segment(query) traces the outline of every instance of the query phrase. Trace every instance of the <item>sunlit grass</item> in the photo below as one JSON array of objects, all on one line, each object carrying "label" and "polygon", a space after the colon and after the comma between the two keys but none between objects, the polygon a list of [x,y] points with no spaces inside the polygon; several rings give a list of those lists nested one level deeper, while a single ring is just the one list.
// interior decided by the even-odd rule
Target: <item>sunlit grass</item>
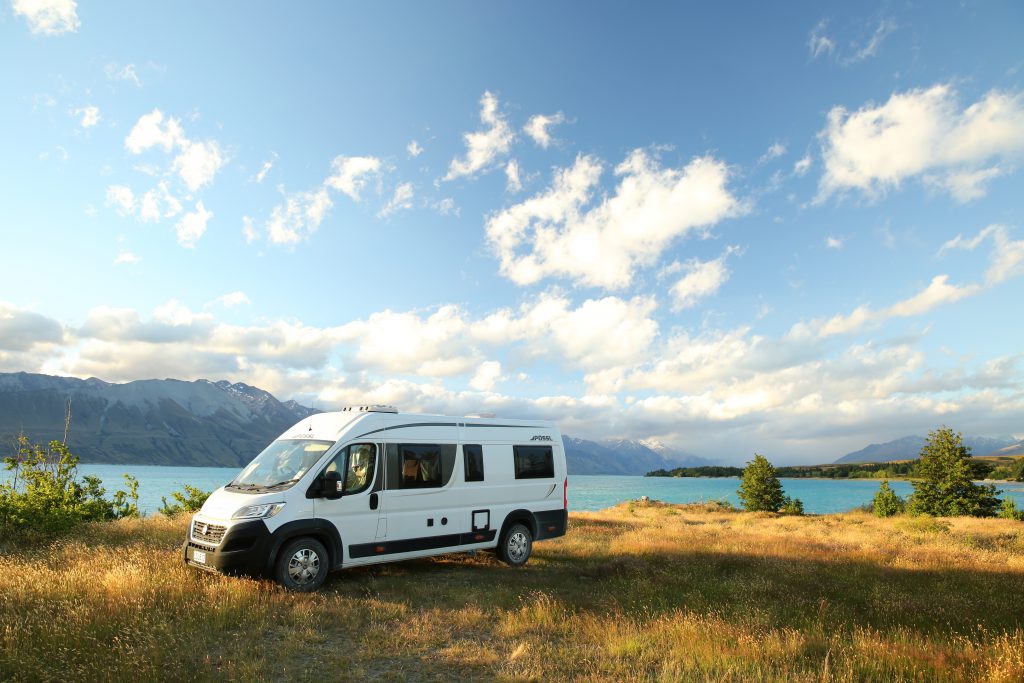
[{"label": "sunlit grass", "polygon": [[942,680],[1024,681],[1024,611],[1020,608],[1019,587],[1024,584],[1024,524],[1007,520],[901,518],[878,519],[864,513],[803,517],[737,513],[715,507],[632,503],[601,512],[573,513],[567,537],[537,544],[531,562],[521,570],[505,567],[488,554],[451,556],[336,572],[318,594],[289,594],[270,582],[220,577],[185,568],[178,553],[188,520],[156,518],[87,525],[82,532],[47,547],[20,547],[0,539],[0,680],[451,680],[775,680],[779,681]]}]

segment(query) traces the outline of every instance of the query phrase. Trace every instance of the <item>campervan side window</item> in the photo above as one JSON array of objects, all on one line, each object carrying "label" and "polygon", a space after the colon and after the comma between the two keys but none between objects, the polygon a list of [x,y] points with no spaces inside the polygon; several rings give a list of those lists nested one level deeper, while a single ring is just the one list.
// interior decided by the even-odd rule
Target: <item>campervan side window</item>
[{"label": "campervan side window", "polygon": [[456,448],[455,444],[387,444],[387,489],[433,488],[444,486],[450,479],[454,467]]},{"label": "campervan side window", "polygon": [[513,446],[516,479],[554,478],[554,463],[552,446]]},{"label": "campervan side window", "polygon": [[463,448],[464,462],[465,482],[473,482],[484,481],[484,469],[482,445],[464,444]]}]

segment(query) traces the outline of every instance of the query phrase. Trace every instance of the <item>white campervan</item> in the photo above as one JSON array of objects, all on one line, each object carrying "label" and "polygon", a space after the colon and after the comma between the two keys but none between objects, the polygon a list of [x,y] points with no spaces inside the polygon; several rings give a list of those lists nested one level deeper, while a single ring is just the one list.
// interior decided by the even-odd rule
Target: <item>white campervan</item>
[{"label": "white campervan", "polygon": [[502,560],[517,567],[529,559],[533,542],[565,535],[567,524],[567,474],[562,440],[557,426],[547,421],[403,414],[389,406],[355,406],[305,418],[268,446],[228,485],[214,491],[192,520],[183,549],[185,563],[220,572],[270,576],[292,590],[316,590],[331,569],[495,547]]}]

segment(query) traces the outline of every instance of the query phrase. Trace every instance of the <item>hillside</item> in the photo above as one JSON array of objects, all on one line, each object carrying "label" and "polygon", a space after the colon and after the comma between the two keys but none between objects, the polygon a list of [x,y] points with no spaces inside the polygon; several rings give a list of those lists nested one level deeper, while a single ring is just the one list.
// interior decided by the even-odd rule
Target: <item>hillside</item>
[{"label": "hillside", "polygon": [[70,400],[72,419],[68,443],[83,462],[237,467],[249,461],[284,430],[313,411],[294,402],[282,403],[266,391],[241,383],[173,380],[144,380],[115,385],[92,377],[88,380],[23,373],[0,374],[0,443],[11,444],[20,432],[37,442],[63,438],[65,409]]},{"label": "hillside", "polygon": [[[925,436],[909,436],[879,444],[872,444],[860,450],[845,455],[834,461],[836,464],[847,463],[886,462],[900,460],[917,459],[926,440]],[[1016,447],[1017,451],[1024,451],[1024,442],[1019,442],[1011,437],[999,437],[995,438],[975,436],[963,436],[964,445],[971,449],[972,455],[977,456],[1002,454],[1007,455],[1012,453],[998,453],[1004,449]]]}]

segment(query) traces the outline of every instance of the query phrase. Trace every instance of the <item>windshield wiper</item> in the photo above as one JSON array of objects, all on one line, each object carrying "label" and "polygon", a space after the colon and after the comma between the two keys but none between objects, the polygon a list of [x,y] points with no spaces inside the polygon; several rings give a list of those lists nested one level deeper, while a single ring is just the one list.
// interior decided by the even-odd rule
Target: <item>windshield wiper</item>
[{"label": "windshield wiper", "polygon": [[294,483],[299,480],[297,478],[287,480],[278,482],[259,487],[267,490]]},{"label": "windshield wiper", "polygon": [[228,484],[226,488],[233,488],[241,490],[257,490],[263,488],[261,485],[244,483],[233,483]]}]

